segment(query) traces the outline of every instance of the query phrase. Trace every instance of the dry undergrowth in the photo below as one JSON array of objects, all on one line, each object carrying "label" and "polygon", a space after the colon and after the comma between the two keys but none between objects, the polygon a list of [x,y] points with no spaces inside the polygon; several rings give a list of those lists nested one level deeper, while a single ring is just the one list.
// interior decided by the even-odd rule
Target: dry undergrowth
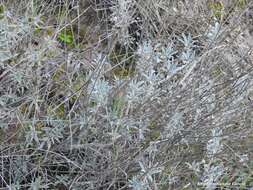
[{"label": "dry undergrowth", "polygon": [[0,189],[127,189],[142,190],[193,189],[215,189],[218,185],[220,189],[248,189],[253,186],[252,144],[253,140],[252,125],[253,86],[252,79],[252,2],[247,0],[216,1],[208,0],[106,0],[1,0],[0,5],[0,153]]}]

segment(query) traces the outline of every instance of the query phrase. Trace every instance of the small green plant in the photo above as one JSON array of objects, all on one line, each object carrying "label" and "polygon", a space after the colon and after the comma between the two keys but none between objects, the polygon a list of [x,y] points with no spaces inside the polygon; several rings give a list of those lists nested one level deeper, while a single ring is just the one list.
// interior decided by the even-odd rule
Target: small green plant
[{"label": "small green plant", "polygon": [[4,17],[5,8],[3,4],[0,4],[0,19],[3,19]]},{"label": "small green plant", "polygon": [[74,45],[74,35],[72,31],[63,30],[62,33],[61,31],[58,37],[58,39],[62,42],[67,45],[71,45],[70,46]]},{"label": "small green plant", "polygon": [[236,3],[237,7],[241,8],[245,8],[246,4],[247,4],[247,0],[237,0]]},{"label": "small green plant", "polygon": [[123,109],[125,105],[125,101],[123,97],[116,97],[113,101],[112,109],[113,113],[119,117],[121,116]]},{"label": "small green plant", "polygon": [[36,26],[34,32],[34,34],[38,34],[43,30],[41,28]]},{"label": "small green plant", "polygon": [[208,5],[209,8],[212,12],[212,16],[218,20],[222,20],[224,16],[224,4],[222,2],[218,1],[216,2],[210,2]]}]

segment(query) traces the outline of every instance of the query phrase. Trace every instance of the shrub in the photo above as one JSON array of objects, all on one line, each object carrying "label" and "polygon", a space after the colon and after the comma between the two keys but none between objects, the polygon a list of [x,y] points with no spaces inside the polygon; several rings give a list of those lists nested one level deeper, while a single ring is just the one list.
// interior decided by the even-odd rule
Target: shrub
[{"label": "shrub", "polygon": [[49,1],[22,0],[24,1],[1,1],[0,8],[0,114],[1,163],[0,188],[16,189],[132,189],[136,190],[177,189],[199,189],[232,188],[232,182],[239,188],[252,188],[252,165],[251,160],[252,130],[252,60],[249,27],[251,3],[247,1],[211,1],[199,0],[185,1],[117,0],[81,1],[77,0]]}]

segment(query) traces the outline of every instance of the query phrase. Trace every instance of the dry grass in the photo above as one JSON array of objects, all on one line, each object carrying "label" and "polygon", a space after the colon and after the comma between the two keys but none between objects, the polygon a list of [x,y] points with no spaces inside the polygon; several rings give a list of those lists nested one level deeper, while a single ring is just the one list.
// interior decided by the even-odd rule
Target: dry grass
[{"label": "dry grass", "polygon": [[159,190],[176,189],[215,189],[213,182],[225,189],[232,189],[232,182],[239,189],[248,189],[253,186],[252,173],[252,103],[253,99],[252,66],[252,2],[245,0],[231,1],[183,0],[177,1],[169,0],[81,0],[24,0],[20,1],[2,0],[0,4],[0,150],[0,189],[109,189]]}]

